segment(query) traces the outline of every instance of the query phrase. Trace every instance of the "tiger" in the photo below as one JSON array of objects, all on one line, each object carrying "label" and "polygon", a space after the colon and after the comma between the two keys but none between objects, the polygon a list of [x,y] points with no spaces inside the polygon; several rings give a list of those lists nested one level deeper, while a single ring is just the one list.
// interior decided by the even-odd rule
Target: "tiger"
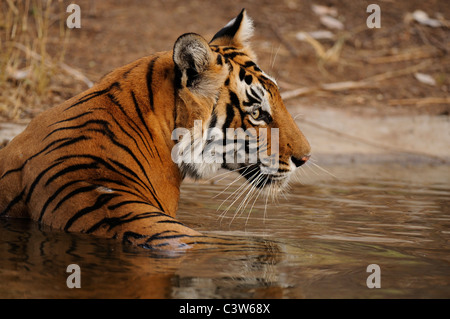
[{"label": "tiger", "polygon": [[[185,249],[214,243],[214,236],[203,234],[184,224],[176,218],[181,184],[186,177],[199,179],[214,175],[221,169],[238,172],[249,183],[263,191],[269,187],[279,190],[284,189],[295,170],[310,159],[310,145],[283,103],[276,80],[259,68],[250,41],[254,31],[253,22],[244,8],[238,15],[216,33],[210,42],[197,33],[185,33],[177,38],[171,51],[159,52],[113,70],[84,92],[37,115],[22,132],[0,151],[0,217],[30,218],[40,224],[68,232],[76,232],[120,240],[124,244],[151,249]],[[182,150],[200,148],[200,153],[213,144],[225,145],[230,138],[225,134],[227,129],[251,129],[258,141],[264,129],[278,129],[277,140],[269,134],[264,139],[264,147],[271,150],[274,143],[278,145],[271,154],[273,161],[226,160],[226,153],[235,152],[228,147],[222,148],[223,161],[200,161],[188,162],[173,151],[176,147]],[[225,133],[214,136],[214,143],[204,143],[208,128]],[[186,132],[192,132],[195,125],[201,128],[195,139]],[[244,143],[245,158],[249,157],[252,147]],[[185,134],[174,136],[173,132],[185,127]]]}]

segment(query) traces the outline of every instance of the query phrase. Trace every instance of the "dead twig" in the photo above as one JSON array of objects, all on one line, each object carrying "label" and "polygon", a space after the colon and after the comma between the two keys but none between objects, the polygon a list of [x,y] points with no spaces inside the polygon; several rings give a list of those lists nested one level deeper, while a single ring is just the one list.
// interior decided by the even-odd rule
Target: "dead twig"
[{"label": "dead twig", "polygon": [[420,64],[408,67],[403,69],[391,71],[375,75],[364,79],[359,81],[348,81],[322,84],[316,87],[312,87],[300,88],[284,92],[281,93],[281,97],[285,100],[312,93],[319,90],[328,91],[339,91],[353,89],[373,87],[379,82],[396,77],[416,72],[430,65],[433,61],[425,61]]},{"label": "dead twig", "polygon": [[412,50],[405,51],[398,54],[386,56],[371,57],[367,59],[367,62],[373,64],[379,64],[394,63],[413,60],[429,58],[434,57],[440,54],[440,51],[433,47],[419,47],[421,48],[416,48]]},{"label": "dead twig", "polygon": [[[89,88],[93,86],[94,83],[87,78],[84,74],[62,62],[59,62],[58,65],[61,69],[70,75],[79,80],[85,83]],[[41,61],[43,60],[42,56],[34,51],[19,43],[14,43],[14,47],[24,52],[32,58]],[[49,61],[45,59],[44,63],[50,67],[54,65]]]},{"label": "dead twig", "polygon": [[424,98],[417,98],[395,99],[391,99],[388,101],[389,105],[395,106],[396,105],[414,105],[421,106],[433,104],[450,104],[450,97],[443,97],[445,98],[437,97],[428,97]]},{"label": "dead twig", "polygon": [[417,72],[429,66],[433,63],[433,61],[427,60],[419,64],[404,68],[404,69],[395,70],[376,75],[367,78],[363,81],[372,81],[376,82],[381,81],[392,78]]}]

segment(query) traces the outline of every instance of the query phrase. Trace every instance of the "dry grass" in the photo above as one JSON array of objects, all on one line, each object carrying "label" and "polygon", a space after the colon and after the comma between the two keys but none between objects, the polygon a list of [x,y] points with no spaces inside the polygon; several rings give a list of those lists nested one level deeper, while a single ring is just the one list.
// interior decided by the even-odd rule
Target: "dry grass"
[{"label": "dry grass", "polygon": [[[30,113],[38,112],[43,104],[51,103],[49,93],[56,69],[56,65],[63,61],[68,35],[68,30],[65,26],[65,8],[62,1],[22,0],[8,0],[0,2],[0,117],[9,120],[15,120],[25,117],[29,117]],[[53,51],[58,53],[52,56],[48,53],[49,43],[53,46]],[[36,60],[36,55],[40,57]]]}]

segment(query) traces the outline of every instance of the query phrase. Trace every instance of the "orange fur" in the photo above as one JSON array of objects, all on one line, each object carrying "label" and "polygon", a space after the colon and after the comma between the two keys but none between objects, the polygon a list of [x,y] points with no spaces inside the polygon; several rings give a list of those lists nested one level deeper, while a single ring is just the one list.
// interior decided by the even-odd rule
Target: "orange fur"
[{"label": "orange fur", "polygon": [[[198,34],[185,34],[178,39],[172,52],[162,52],[143,58],[109,73],[93,87],[60,105],[47,110],[35,118],[25,130],[0,151],[0,217],[26,217],[55,228],[113,238],[144,247],[183,247],[200,242],[205,243],[211,239],[184,225],[175,219],[182,180],[186,173],[171,159],[171,151],[177,141],[172,140],[172,131],[179,127],[192,128],[195,120],[202,120],[204,130],[213,122],[213,117],[231,127],[280,128],[279,158],[283,172],[292,171],[291,158],[304,159],[309,156],[310,146],[284,106],[276,85],[252,62],[253,52],[244,44],[239,45],[241,35],[248,41],[249,31],[244,29],[248,19],[244,10],[235,21],[235,31],[226,29],[209,44]],[[245,72],[247,82],[251,79],[266,90],[264,103],[270,105],[271,119],[257,126],[242,107],[248,97],[243,92],[244,83],[242,77]]]}]

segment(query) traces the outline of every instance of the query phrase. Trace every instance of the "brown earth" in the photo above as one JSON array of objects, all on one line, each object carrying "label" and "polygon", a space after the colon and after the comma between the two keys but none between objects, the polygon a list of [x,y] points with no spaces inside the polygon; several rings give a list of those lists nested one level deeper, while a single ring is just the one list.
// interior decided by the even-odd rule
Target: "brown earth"
[{"label": "brown earth", "polygon": [[[260,67],[277,79],[282,92],[305,87],[315,87],[321,84],[348,81],[359,81],[380,74],[379,81],[371,81],[370,87],[331,91],[321,90],[307,93],[297,98],[286,101],[288,105],[326,106],[347,109],[365,114],[419,114],[448,115],[450,108],[449,94],[450,86],[450,61],[448,53],[450,46],[450,35],[448,24],[450,17],[450,4],[447,0],[421,1],[377,1],[381,9],[381,29],[369,29],[365,22],[370,13],[366,12],[367,5],[374,1],[297,1],[293,0],[273,1],[207,1],[201,0],[180,2],[172,0],[167,1],[119,0],[110,1],[78,0],[81,10],[81,28],[71,30],[64,59],[65,63],[81,72],[94,82],[111,70],[143,56],[159,51],[170,50],[177,37],[186,32],[196,32],[209,39],[244,7],[255,22],[254,48],[258,55]],[[51,90],[40,105],[30,105],[31,109],[23,111],[18,118],[27,118],[54,104],[59,103],[87,88],[85,84],[61,70],[62,74],[51,86]],[[322,62],[312,45],[295,37],[299,31],[310,31],[329,30],[335,34],[334,40],[318,40],[326,51],[343,41],[335,61]],[[321,24],[319,16],[312,11],[313,3],[337,9],[337,19],[343,23],[344,30],[332,30]],[[447,23],[447,27],[434,28],[422,25],[408,18],[412,12],[421,9],[431,17],[437,17]],[[415,71],[433,76],[436,82],[434,86],[419,82],[414,75]],[[51,36],[46,48],[51,56],[58,56],[60,47],[52,44]],[[58,32],[58,23],[54,23],[53,34]]]},{"label": "brown earth", "polygon": [[[248,14],[254,19],[256,32],[253,43],[261,67],[276,78],[282,90],[290,90],[302,87],[313,87],[319,84],[346,81],[356,81],[395,70],[402,70],[420,63],[430,62],[419,72],[429,74],[437,80],[436,87],[418,82],[412,73],[374,83],[371,88],[336,92],[318,92],[304,96],[296,102],[303,104],[353,108],[363,112],[416,113],[449,114],[450,103],[421,104],[425,97],[446,98],[450,89],[450,60],[448,54],[450,47],[450,33],[448,29],[427,27],[407,20],[407,14],[419,9],[433,16],[439,13],[450,19],[450,4],[446,1],[380,1],[381,13],[381,29],[368,29],[366,23],[367,16],[366,9],[370,1],[284,1],[167,1],[101,1],[84,11],[93,12],[82,20],[82,29],[72,31],[71,45],[65,61],[87,73],[94,81],[109,70],[152,52],[171,49],[176,38],[184,32],[197,32],[209,39],[244,7],[248,10]],[[337,19],[343,22],[345,29],[336,33],[336,40],[321,41],[325,49],[331,48],[341,37],[346,37],[341,53],[336,62],[329,62],[322,67],[313,47],[309,43],[296,40],[296,34],[301,31],[326,30],[319,18],[312,10],[312,4],[319,4],[336,8],[338,13]]]}]

